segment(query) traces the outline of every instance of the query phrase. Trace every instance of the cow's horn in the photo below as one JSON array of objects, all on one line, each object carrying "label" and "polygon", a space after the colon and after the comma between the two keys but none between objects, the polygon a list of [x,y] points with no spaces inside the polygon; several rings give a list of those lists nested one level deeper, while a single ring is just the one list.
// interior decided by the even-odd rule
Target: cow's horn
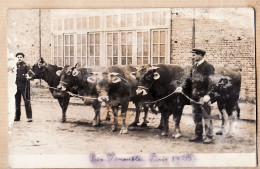
[{"label": "cow's horn", "polygon": [[77,63],[71,68],[74,69],[77,67],[78,63]]},{"label": "cow's horn", "polygon": [[113,76],[118,76],[120,74],[116,72],[111,72],[110,75]]},{"label": "cow's horn", "polygon": [[149,69],[153,70],[157,70],[159,67],[153,66]]}]

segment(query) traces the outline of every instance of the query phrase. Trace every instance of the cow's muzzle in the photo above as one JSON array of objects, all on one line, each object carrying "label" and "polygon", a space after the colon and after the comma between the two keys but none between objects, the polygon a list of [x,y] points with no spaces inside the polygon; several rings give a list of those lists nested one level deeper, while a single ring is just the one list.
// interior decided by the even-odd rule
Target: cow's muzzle
[{"label": "cow's muzzle", "polygon": [[109,97],[107,96],[99,96],[98,99],[98,101],[103,102],[108,102],[109,101]]},{"label": "cow's muzzle", "polygon": [[62,81],[60,81],[59,86],[58,84],[57,88],[62,91],[66,91],[66,86],[64,86],[68,84],[67,83]]},{"label": "cow's muzzle", "polygon": [[57,86],[57,90],[58,89],[62,91],[66,91],[66,87],[60,84]]},{"label": "cow's muzzle", "polygon": [[143,96],[149,94],[147,92],[147,88],[146,88],[142,86],[138,86],[138,90],[137,88],[136,93],[138,95],[142,95]]}]

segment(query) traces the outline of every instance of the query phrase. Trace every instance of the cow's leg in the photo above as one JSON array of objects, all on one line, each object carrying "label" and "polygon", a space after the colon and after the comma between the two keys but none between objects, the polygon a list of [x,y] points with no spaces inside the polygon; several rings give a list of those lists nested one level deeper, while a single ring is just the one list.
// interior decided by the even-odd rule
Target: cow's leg
[{"label": "cow's leg", "polygon": [[213,137],[213,125],[211,117],[211,101],[207,102],[204,102],[204,106],[203,104],[202,109],[204,120],[205,131],[206,137],[212,139]]},{"label": "cow's leg", "polygon": [[229,124],[229,127],[226,134],[226,137],[233,137],[233,130],[235,126],[235,122],[237,118],[237,115],[238,111],[237,113],[236,102],[233,106],[232,103],[227,110],[228,116],[229,122],[228,120]]},{"label": "cow's leg", "polygon": [[222,110],[223,114],[223,118],[222,116],[223,120],[223,135],[226,135],[228,132],[229,124],[228,120],[229,121],[228,113],[227,112],[226,108],[225,108]]},{"label": "cow's leg", "polygon": [[140,115],[141,111],[141,104],[137,103],[135,103],[136,109],[136,114],[134,122],[129,125],[129,127],[136,127],[139,122]]},{"label": "cow's leg", "polygon": [[156,116],[159,112],[157,109],[156,111],[155,104],[150,104],[149,107],[152,113],[156,114]]},{"label": "cow's leg", "polygon": [[122,123],[122,127],[120,133],[121,134],[127,134],[128,132],[128,130],[126,124],[126,115],[128,107],[128,103],[130,102],[126,102],[125,104],[121,104],[121,110],[122,120],[123,118]]},{"label": "cow's leg", "polygon": [[221,123],[222,121],[221,127],[216,133],[216,135],[222,135],[223,133],[224,127],[224,123],[223,110],[224,108],[222,103],[217,102],[218,108],[221,114]]},{"label": "cow's leg", "polygon": [[170,114],[167,112],[162,112],[162,114],[166,114],[163,116],[163,122],[164,126],[163,124],[163,130],[161,134],[163,136],[167,136],[168,135],[169,125],[169,118]]},{"label": "cow's leg", "polygon": [[93,120],[92,126],[96,126],[100,125],[100,113],[101,103],[99,101],[95,101],[92,106],[94,108],[95,116]]},{"label": "cow's leg", "polygon": [[114,131],[117,131],[118,121],[118,106],[112,106],[112,108],[111,106],[114,117],[114,122],[110,129],[108,130],[112,132]]},{"label": "cow's leg", "polygon": [[149,121],[147,121],[148,112],[149,108],[150,107],[144,104],[143,105],[144,112],[143,123],[142,122],[141,127],[147,127],[147,123],[149,123]]},{"label": "cow's leg", "polygon": [[223,134],[224,126],[224,122],[223,113],[223,109],[220,110],[219,108],[219,110],[221,114],[221,125],[220,129],[216,132],[216,135],[222,135]]},{"label": "cow's leg", "polygon": [[161,130],[162,130],[164,126],[164,113],[161,113],[161,117],[159,126],[155,128]]},{"label": "cow's leg", "polygon": [[175,122],[175,126],[174,133],[172,136],[174,138],[180,138],[181,136],[180,126],[180,122],[182,114],[182,113],[184,106],[181,107],[181,108],[177,110],[175,114],[173,116],[173,121]]},{"label": "cow's leg", "polygon": [[60,106],[62,110],[62,117],[61,121],[62,123],[66,122],[66,113],[68,106],[70,98],[69,96],[64,96],[66,97],[59,97],[58,100]]},{"label": "cow's leg", "polygon": [[237,113],[237,118],[240,119],[240,108],[238,104],[238,102],[237,100],[235,108]]},{"label": "cow's leg", "polygon": [[106,108],[107,112],[106,121],[110,121],[111,120],[110,109],[109,105],[107,103]]}]

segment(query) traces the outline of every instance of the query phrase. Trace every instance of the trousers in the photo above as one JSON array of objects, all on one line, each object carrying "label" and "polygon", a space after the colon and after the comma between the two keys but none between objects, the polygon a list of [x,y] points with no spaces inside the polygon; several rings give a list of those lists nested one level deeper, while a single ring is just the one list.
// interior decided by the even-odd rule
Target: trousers
[{"label": "trousers", "polygon": [[32,118],[32,110],[30,100],[30,90],[20,89],[17,88],[17,91],[15,95],[15,107],[16,105],[15,119],[20,119],[21,113],[21,97],[22,95],[25,105],[26,114],[27,118]]},{"label": "trousers", "polygon": [[205,105],[192,104],[192,108],[193,118],[195,125],[195,135],[201,137],[202,137],[203,133],[203,124],[202,119],[204,119],[205,132],[206,136],[206,137],[211,138],[213,137],[213,126],[211,116],[211,105],[206,103],[205,104]]}]

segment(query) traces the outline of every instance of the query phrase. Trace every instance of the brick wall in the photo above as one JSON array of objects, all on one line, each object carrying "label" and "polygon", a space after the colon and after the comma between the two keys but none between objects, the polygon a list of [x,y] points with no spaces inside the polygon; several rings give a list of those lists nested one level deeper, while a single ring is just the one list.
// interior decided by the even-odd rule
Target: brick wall
[{"label": "brick wall", "polygon": [[41,55],[45,60],[47,63],[51,63],[51,10],[41,10]]},{"label": "brick wall", "polygon": [[[36,10],[9,10],[7,16],[7,28],[8,48],[10,54],[11,52],[14,56],[18,52],[23,52],[25,55],[25,61],[30,64],[35,63],[38,59],[40,55],[40,50],[39,45],[40,47],[39,34],[39,20],[40,16],[39,14],[39,10],[35,9]],[[41,10],[41,48],[41,55],[48,61],[50,61],[51,55],[51,48],[50,43],[51,45],[50,16],[50,10]]]},{"label": "brick wall", "polygon": [[205,59],[215,66],[224,66],[236,69],[242,68],[242,83],[240,97],[242,99],[255,101],[255,47],[254,32],[253,10],[251,9],[172,9],[171,53],[171,63],[183,65],[191,64],[191,55],[190,51],[192,48],[192,32],[193,18],[195,18],[195,47],[199,47],[204,48],[207,52]]}]

